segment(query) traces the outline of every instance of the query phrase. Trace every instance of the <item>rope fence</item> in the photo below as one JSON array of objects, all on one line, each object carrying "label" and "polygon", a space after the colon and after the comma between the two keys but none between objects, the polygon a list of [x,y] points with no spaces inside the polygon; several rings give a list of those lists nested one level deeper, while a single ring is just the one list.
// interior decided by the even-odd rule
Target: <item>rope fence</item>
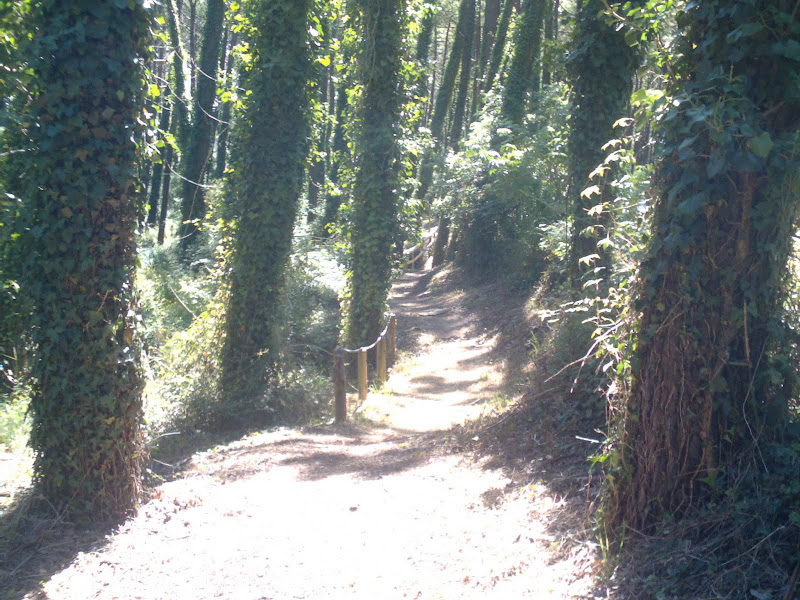
[{"label": "rope fence", "polygon": [[426,255],[434,243],[438,232],[438,227],[434,227],[428,234],[426,238],[420,243],[406,251],[404,254],[411,257],[401,263],[401,268],[411,267],[411,269],[416,269],[416,263],[421,259],[424,261]]},{"label": "rope fence", "polygon": [[386,380],[388,368],[394,364],[396,355],[396,339],[397,319],[395,314],[389,314],[387,324],[373,344],[356,349],[349,349],[338,346],[334,352],[334,360],[333,377],[335,392],[335,423],[346,422],[347,414],[345,354],[357,354],[357,362],[358,396],[360,402],[366,401],[368,392],[368,367],[367,352],[374,349],[376,353],[376,386],[383,386]]}]

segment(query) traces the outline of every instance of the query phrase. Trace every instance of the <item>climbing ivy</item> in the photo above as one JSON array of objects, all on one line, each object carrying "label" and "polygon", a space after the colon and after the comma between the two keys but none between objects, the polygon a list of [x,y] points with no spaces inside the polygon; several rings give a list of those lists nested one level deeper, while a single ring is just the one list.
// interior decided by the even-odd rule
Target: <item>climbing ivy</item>
[{"label": "climbing ivy", "polygon": [[517,29],[513,56],[504,92],[502,111],[504,116],[513,123],[520,124],[529,107],[529,96],[531,92],[538,93],[541,66],[540,56],[545,7],[544,0],[524,0],[522,7],[522,15]]},{"label": "climbing ivy", "polygon": [[206,210],[204,180],[211,170],[211,153],[214,137],[214,102],[216,97],[217,85],[218,60],[225,13],[225,0],[207,0],[205,24],[198,71],[195,75],[197,82],[192,111],[192,119],[188,142],[182,157],[182,172],[181,223],[179,229],[179,236],[182,260],[186,262],[190,260],[189,250],[195,245]]},{"label": "climbing ivy", "polygon": [[[707,495],[702,492],[733,483],[727,468],[755,444],[763,443],[780,431],[796,385],[796,365],[790,364],[783,349],[788,332],[780,318],[785,289],[786,266],[800,198],[800,23],[795,0],[721,0],[713,2],[690,2],[678,16],[678,41],[670,66],[673,78],[662,116],[664,145],[660,165],[660,196],[655,208],[652,237],[641,270],[637,307],[640,312],[635,353],[632,362],[634,381],[622,428],[624,476],[616,478],[612,521],[643,527],[664,512],[685,509]],[[764,467],[764,452],[755,464]]]},{"label": "climbing ivy", "polygon": [[397,228],[397,125],[401,100],[399,77],[402,59],[402,30],[404,3],[400,0],[360,0],[356,2],[362,35],[362,44],[359,66],[363,89],[359,111],[359,129],[356,135],[357,166],[352,196],[352,219],[350,229],[350,272],[346,338],[351,347],[371,344],[381,330],[391,274],[391,249],[395,241]]},{"label": "climbing ivy", "polygon": [[26,323],[33,349],[31,407],[33,422],[30,443],[35,453],[34,481],[45,502],[80,520],[116,521],[134,508],[139,487],[141,390],[137,320],[132,282],[135,266],[135,232],[141,215],[134,170],[143,89],[143,50],[149,34],[149,15],[142,0],[41,0],[34,5],[35,36],[22,49],[29,69],[31,101],[22,126],[29,147],[15,211],[9,256],[15,264],[21,288],[33,308]]},{"label": "climbing ivy", "polygon": [[495,42],[492,48],[491,56],[487,73],[483,82],[483,90],[487,92],[493,88],[497,74],[500,69],[501,63],[505,54],[505,45],[514,5],[514,0],[505,0],[498,24]]},{"label": "climbing ivy", "polygon": [[247,90],[241,113],[236,119],[235,142],[232,151],[233,170],[228,193],[234,220],[234,240],[230,265],[230,288],[225,327],[226,336],[222,356],[222,387],[225,404],[240,406],[259,399],[263,394],[269,379],[269,369],[276,361],[278,349],[278,313],[286,263],[291,249],[292,233],[302,187],[309,129],[308,84],[310,73],[308,19],[311,0],[287,0],[267,3],[251,0],[243,5],[243,35],[249,49],[244,65],[241,85]]},{"label": "climbing ivy", "polygon": [[[613,125],[627,113],[632,89],[634,73],[639,61],[639,53],[626,42],[625,31],[606,15],[604,0],[588,0],[583,3],[575,30],[574,45],[567,64],[568,72],[572,87],[572,107],[569,143],[570,177],[570,198],[572,217],[571,247],[569,257],[573,288],[580,291],[586,281],[581,277],[590,273],[593,279],[603,280],[609,275],[610,255],[606,245],[597,243],[609,237],[609,204],[614,200],[614,191],[606,182],[612,179],[610,169],[604,168],[597,169],[615,149],[609,142],[619,136]],[[642,5],[641,1],[628,4]]]}]

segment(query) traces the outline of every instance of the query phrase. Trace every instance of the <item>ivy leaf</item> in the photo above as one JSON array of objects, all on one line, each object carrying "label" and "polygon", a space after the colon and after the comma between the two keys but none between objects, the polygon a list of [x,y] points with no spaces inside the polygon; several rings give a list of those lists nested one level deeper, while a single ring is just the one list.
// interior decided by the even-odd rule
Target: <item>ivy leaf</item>
[{"label": "ivy leaf", "polygon": [[800,41],[789,39],[776,44],[776,49],[778,54],[795,61],[800,61]]},{"label": "ivy leaf", "polygon": [[732,44],[743,37],[748,37],[760,32],[764,29],[764,25],[760,22],[749,22],[751,23],[746,23],[730,32],[727,36],[727,41]]},{"label": "ivy leaf", "polygon": [[696,214],[700,206],[706,197],[705,193],[701,192],[693,195],[679,203],[676,210],[685,214]]},{"label": "ivy leaf", "polygon": [[748,139],[747,146],[750,151],[758,157],[762,158],[766,158],[773,148],[774,144],[768,132],[765,131],[756,137]]},{"label": "ivy leaf", "polygon": [[584,189],[579,196],[589,198],[594,195],[599,195],[601,192],[599,186],[594,185]]},{"label": "ivy leaf", "polygon": [[715,150],[711,156],[707,166],[707,174],[709,179],[713,178],[721,172],[722,172],[726,165],[726,159],[723,152],[719,150]]}]

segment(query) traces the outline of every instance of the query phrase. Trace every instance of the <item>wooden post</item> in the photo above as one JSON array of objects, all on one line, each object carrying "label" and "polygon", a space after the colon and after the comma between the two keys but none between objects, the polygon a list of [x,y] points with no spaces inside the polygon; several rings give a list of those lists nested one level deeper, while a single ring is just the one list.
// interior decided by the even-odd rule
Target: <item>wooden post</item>
[{"label": "wooden post", "polygon": [[396,315],[392,314],[389,316],[388,333],[387,332],[388,340],[388,365],[393,367],[396,357],[396,334],[397,320]]},{"label": "wooden post", "polygon": [[377,344],[377,381],[379,386],[383,386],[386,381],[387,367],[386,357],[387,359],[386,345],[386,341],[384,337],[379,337]]},{"label": "wooden post", "polygon": [[346,389],[346,376],[344,360],[344,351],[342,347],[337,347],[334,356],[334,366],[333,375],[335,390],[335,423],[343,423],[347,418]]},{"label": "wooden post", "polygon": [[363,401],[367,399],[368,371],[367,362],[367,351],[363,349],[359,349],[358,354],[358,370],[359,392],[359,400]]}]

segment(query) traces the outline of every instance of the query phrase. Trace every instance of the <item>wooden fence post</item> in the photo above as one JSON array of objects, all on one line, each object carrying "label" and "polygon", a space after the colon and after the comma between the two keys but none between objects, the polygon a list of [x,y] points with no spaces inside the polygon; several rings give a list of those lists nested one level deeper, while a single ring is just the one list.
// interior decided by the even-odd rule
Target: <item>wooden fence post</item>
[{"label": "wooden fence post", "polygon": [[396,334],[397,320],[396,315],[392,314],[389,316],[388,335],[388,362],[389,366],[393,366],[396,358]]},{"label": "wooden fence post", "polygon": [[335,422],[340,423],[346,421],[347,417],[346,386],[346,376],[344,360],[344,351],[342,347],[337,347],[334,356],[334,367],[333,376],[335,388]]},{"label": "wooden fence post", "polygon": [[387,366],[387,362],[386,341],[384,337],[380,337],[377,342],[377,381],[379,386],[383,386],[386,382]]},{"label": "wooden fence post", "polygon": [[359,400],[362,402],[367,399],[368,371],[367,362],[367,351],[363,348],[358,350],[358,370],[359,392]]}]

